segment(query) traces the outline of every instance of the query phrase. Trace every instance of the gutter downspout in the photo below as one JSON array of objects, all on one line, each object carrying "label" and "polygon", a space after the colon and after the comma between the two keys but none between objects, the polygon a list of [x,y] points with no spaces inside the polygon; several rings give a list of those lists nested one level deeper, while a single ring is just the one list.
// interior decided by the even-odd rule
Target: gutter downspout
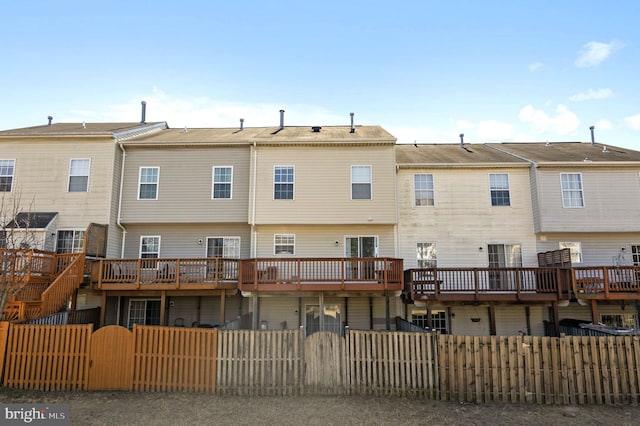
[{"label": "gutter downspout", "polygon": [[256,217],[256,201],[257,187],[256,189],[257,181],[257,144],[255,140],[253,142],[253,177],[252,200],[251,229],[252,231],[252,257],[257,257],[257,253],[256,249],[257,243],[257,234],[255,229]]},{"label": "gutter downspout", "polygon": [[121,210],[123,193],[124,175],[126,155],[126,152],[122,144],[123,143],[118,143],[119,147],[122,152],[122,158],[121,169],[120,184],[118,200],[118,211],[116,225],[121,229],[123,233],[121,245],[121,252],[120,257],[124,259],[126,237],[127,231],[125,227],[121,223]]}]

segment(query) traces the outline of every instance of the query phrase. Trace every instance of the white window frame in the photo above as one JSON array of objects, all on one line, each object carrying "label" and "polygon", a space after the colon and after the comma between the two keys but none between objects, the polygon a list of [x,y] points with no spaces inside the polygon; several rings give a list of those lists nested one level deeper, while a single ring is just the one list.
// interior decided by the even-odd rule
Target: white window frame
[{"label": "white window frame", "polygon": [[[437,268],[437,250],[435,242],[416,242],[416,264],[418,268]],[[421,246],[423,247],[421,250]]]},{"label": "white window frame", "polygon": [[[585,204],[584,195],[584,186],[582,177],[582,173],[560,173],[561,188],[562,194],[562,200],[563,208],[584,208]],[[577,176],[578,178],[579,188],[565,187],[565,182],[563,178],[563,177],[568,176]],[[579,198],[572,197],[575,193],[575,195],[579,194]],[[579,205],[575,205],[573,204],[579,200]]]},{"label": "white window frame", "polygon": [[[448,308],[443,308],[441,309],[432,309],[431,314],[432,330],[440,332],[442,334],[448,334],[449,330],[448,317],[449,319]],[[423,328],[427,328],[427,312],[426,308],[413,308],[410,313],[411,318],[410,322]]]},{"label": "white window frame", "polygon": [[[432,173],[416,173],[413,180],[414,186],[414,206],[419,207],[433,207],[435,203],[434,178]],[[423,182],[419,182],[425,184],[425,188],[420,188],[417,181],[418,177],[424,177],[428,178]],[[418,197],[418,193],[426,195],[423,197]]]},{"label": "white window frame", "polygon": [[[0,159],[0,179],[5,179],[9,178],[10,180],[9,187],[9,191],[4,191],[0,190],[0,192],[13,192],[13,186],[15,179],[15,171],[16,159]],[[8,173],[10,169],[11,173]]]},{"label": "white window frame", "polygon": [[581,263],[583,262],[583,256],[581,242],[559,242],[559,249],[570,248],[570,256],[572,264]]},{"label": "white window frame", "polygon": [[[350,171],[351,169],[351,200],[373,200],[372,172],[372,165],[352,165]],[[354,185],[369,185],[369,198],[354,198]],[[353,174],[355,169],[368,169],[368,179],[360,179]]]},{"label": "white window frame", "polygon": [[[507,207],[511,206],[510,181],[508,173],[490,173],[489,176],[490,198],[490,202],[491,206],[496,207]],[[494,204],[494,191],[496,194],[499,193],[506,192],[508,204]],[[498,182],[493,182],[494,178],[502,177],[503,175],[506,179],[506,188],[498,184]]]},{"label": "white window frame", "polygon": [[[140,235],[139,254],[139,258],[142,259],[142,258],[149,259],[156,259],[160,258],[161,242],[161,236],[157,235],[142,235],[141,237]],[[152,238],[157,239],[157,251],[144,251],[143,253],[143,243],[145,238]],[[155,252],[156,256],[157,257],[143,257],[143,254],[154,254]]]},{"label": "white window frame", "polygon": [[[295,255],[295,234],[274,234],[274,255]],[[291,251],[287,250],[281,250],[287,247],[291,247]],[[279,251],[278,249],[282,249]],[[289,240],[291,241],[284,241]]]},{"label": "white window frame", "polygon": [[[275,165],[273,169],[273,200],[282,201],[289,201],[295,199],[295,177],[296,173],[295,166],[291,165]],[[291,198],[276,198],[276,185],[291,185]],[[276,171],[280,169],[291,169],[292,173],[291,174],[292,179],[291,182],[285,181],[287,182],[281,181],[276,181]],[[289,176],[288,172],[286,175]]]},{"label": "white window frame", "polygon": [[[233,166],[212,166],[212,189],[211,198],[215,200],[231,200],[233,197],[233,172],[234,174]],[[224,181],[216,181],[216,169],[221,169],[230,170],[230,176],[229,174],[230,179],[228,182]],[[217,185],[222,185],[229,187],[229,197],[217,197],[215,190]]]},{"label": "white window frame", "polygon": [[[89,192],[89,183],[91,164],[91,158],[71,158],[69,164],[69,174],[68,181],[67,192]],[[86,177],[86,182],[85,186],[83,190],[71,190],[72,178],[77,177],[81,178]],[[81,170],[74,170],[74,162],[81,162],[86,164],[86,171],[85,167],[81,167]],[[78,172],[86,172],[86,174],[81,174]]]},{"label": "white window frame", "polygon": [[[78,253],[84,251],[84,238],[85,230],[81,229],[58,229],[56,233],[56,242],[55,247],[56,253],[64,254],[65,253]],[[72,244],[71,251],[59,251],[59,244],[61,240],[60,235],[61,232],[72,232]]]},{"label": "white window frame", "polygon": [[239,259],[241,250],[241,237],[237,236],[212,236],[206,238],[206,245],[205,249],[206,251],[205,255],[208,257],[219,257],[217,256],[210,256],[209,249],[209,245],[211,240],[218,240],[222,239],[222,258]]},{"label": "white window frame", "polygon": [[[160,167],[154,166],[141,166],[139,169],[139,174],[138,189],[137,200],[158,200],[159,188],[159,179]],[[142,185],[155,185],[155,198],[142,198],[141,195]],[[143,176],[143,169],[153,169],[157,170],[156,178],[155,182],[142,182]]]}]

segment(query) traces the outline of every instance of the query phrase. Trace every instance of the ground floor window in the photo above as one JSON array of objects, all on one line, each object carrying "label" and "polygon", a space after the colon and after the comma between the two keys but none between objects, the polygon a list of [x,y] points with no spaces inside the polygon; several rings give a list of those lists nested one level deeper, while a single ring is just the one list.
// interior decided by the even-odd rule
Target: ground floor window
[{"label": "ground floor window", "polygon": [[82,252],[84,247],[84,231],[76,230],[59,230],[57,234],[57,242],[56,253],[73,253]]},{"label": "ground floor window", "polygon": [[[431,321],[432,329],[439,332],[443,334],[448,334],[447,311],[446,309],[431,310]],[[411,322],[414,324],[424,328],[428,328],[427,309],[414,309],[411,313]]]},{"label": "ground floor window", "polygon": [[619,327],[631,329],[637,329],[638,327],[637,314],[633,313],[626,313],[622,314],[604,314],[600,315],[600,322],[608,326],[615,327]]},{"label": "ground floor window", "polygon": [[324,304],[324,313],[321,319],[321,312],[320,305],[316,304],[310,304],[305,306],[305,318],[306,334],[307,336],[318,331],[331,331],[342,335],[343,327],[342,328],[341,307],[337,304]]},{"label": "ground floor window", "polygon": [[127,322],[127,328],[132,329],[133,324],[146,325],[160,325],[160,300],[133,299],[129,301],[128,317]]}]

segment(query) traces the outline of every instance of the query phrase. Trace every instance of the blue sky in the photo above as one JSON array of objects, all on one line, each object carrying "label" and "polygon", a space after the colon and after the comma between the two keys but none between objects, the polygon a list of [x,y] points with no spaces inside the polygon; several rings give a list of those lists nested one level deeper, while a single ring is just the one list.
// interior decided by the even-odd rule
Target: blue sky
[{"label": "blue sky", "polygon": [[349,113],[354,111],[356,124],[379,124],[404,143],[457,143],[462,132],[466,142],[529,141],[590,141],[589,126],[594,125],[597,142],[640,150],[640,33],[640,1],[557,1],[426,1],[181,1],[3,1],[0,31],[2,65],[0,73],[0,130],[44,124],[50,114],[56,122],[139,121],[141,100],[147,101],[147,121],[167,121],[170,127],[235,127],[243,117],[247,126],[278,125],[280,108],[285,110],[285,125],[349,125]]}]

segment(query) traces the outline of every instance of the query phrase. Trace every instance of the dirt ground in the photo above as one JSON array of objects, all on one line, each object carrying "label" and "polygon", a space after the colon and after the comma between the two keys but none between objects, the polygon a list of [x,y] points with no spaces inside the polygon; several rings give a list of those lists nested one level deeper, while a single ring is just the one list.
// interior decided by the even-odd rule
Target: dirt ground
[{"label": "dirt ground", "polygon": [[65,403],[70,405],[70,419],[72,425],[323,425],[546,425],[637,425],[640,421],[640,408],[626,405],[612,406],[542,406],[530,404],[477,404],[434,401],[407,398],[350,396],[346,397],[321,396],[273,397],[220,397],[203,394],[171,393],[83,392],[49,392],[23,391],[0,388],[0,403]]}]

